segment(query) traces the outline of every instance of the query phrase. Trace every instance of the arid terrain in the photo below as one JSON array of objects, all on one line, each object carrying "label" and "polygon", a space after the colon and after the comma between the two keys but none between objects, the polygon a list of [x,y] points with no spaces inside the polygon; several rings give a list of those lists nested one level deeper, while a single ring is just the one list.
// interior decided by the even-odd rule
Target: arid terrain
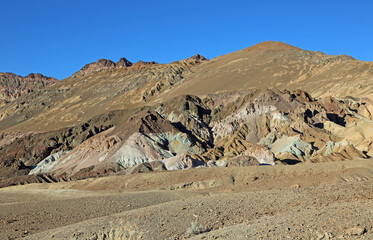
[{"label": "arid terrain", "polygon": [[281,42],[268,41],[209,60],[198,54],[186,59],[166,64],[139,61],[134,63],[124,57],[116,62],[106,59],[87,64],[71,76],[61,80],[39,74],[31,74],[25,77],[9,73],[0,73],[0,239],[26,238],[33,239],[315,239],[373,239],[373,62],[364,62],[345,55],[327,55],[321,52],[304,50]]},{"label": "arid terrain", "polygon": [[28,239],[185,239],[190,237],[194,239],[354,239],[371,239],[373,235],[373,163],[369,160],[351,160],[353,161],[273,166],[209,168],[114,176],[59,183],[39,184],[31,184],[0,189],[1,239],[24,237]]}]

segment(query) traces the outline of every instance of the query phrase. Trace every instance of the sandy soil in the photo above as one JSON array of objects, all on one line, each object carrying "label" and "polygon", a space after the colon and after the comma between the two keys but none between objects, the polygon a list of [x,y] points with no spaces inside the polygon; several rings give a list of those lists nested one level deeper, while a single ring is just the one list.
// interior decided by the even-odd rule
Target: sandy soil
[{"label": "sandy soil", "polygon": [[31,239],[222,239],[373,239],[373,160],[359,160],[357,161],[320,163],[316,164],[300,164],[292,166],[267,166],[232,168],[214,168],[114,176],[55,184],[31,184],[0,189],[0,239],[11,239],[24,237]]}]

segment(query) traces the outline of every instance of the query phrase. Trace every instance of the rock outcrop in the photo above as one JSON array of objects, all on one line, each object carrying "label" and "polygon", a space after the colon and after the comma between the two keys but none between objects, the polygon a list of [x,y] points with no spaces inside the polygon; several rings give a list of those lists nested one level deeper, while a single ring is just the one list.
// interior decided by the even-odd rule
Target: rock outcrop
[{"label": "rock outcrop", "polygon": [[332,123],[342,128],[347,128],[362,120],[349,113],[345,103],[341,100],[322,99],[318,100],[311,97],[308,93],[300,91],[277,91],[270,90],[255,94],[249,91],[237,93],[235,101],[224,106],[220,105],[220,96],[224,99],[226,95],[201,98],[195,96],[185,95],[154,106],[155,110],[143,110],[135,113],[125,121],[118,119],[112,128],[98,132],[68,152],[57,152],[49,156],[36,165],[29,174],[41,173],[61,177],[79,177],[82,172],[86,174],[113,171],[114,166],[119,166],[119,171],[126,168],[131,173],[166,170],[177,170],[200,167],[233,166],[275,165],[276,161],[283,164],[292,164],[302,162],[336,161],[368,158],[361,148],[348,141],[340,141],[339,131],[326,130],[323,126]]},{"label": "rock outcrop", "polygon": [[[72,75],[75,77],[80,77],[89,75],[96,72],[111,70],[124,68],[130,70],[137,70],[155,65],[160,65],[155,61],[145,62],[141,60],[135,63],[130,62],[130,61],[123,57],[116,63],[111,60],[107,59],[100,59],[95,62],[90,63],[85,65],[82,69]],[[178,64],[186,66],[192,66],[208,60],[204,57],[198,54],[184,60],[174,62],[173,64]]]},{"label": "rock outcrop", "polygon": [[24,77],[17,75],[13,73],[0,73],[0,107],[16,99],[25,94],[33,92],[46,87],[47,86],[58,82],[58,80],[54,78],[45,76],[41,74],[35,73],[31,73]]},{"label": "rock outcrop", "polygon": [[125,58],[121,58],[117,63],[107,59],[100,59],[96,62],[91,63],[87,64],[80,70],[72,75],[77,77],[79,76],[83,76],[88,75],[92,73],[111,69],[120,68],[124,68],[132,66],[133,64]]}]

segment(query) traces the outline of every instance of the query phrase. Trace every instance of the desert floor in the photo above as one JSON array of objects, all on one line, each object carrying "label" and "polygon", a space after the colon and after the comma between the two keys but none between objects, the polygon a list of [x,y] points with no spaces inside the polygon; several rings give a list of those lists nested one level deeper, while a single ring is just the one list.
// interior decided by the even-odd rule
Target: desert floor
[{"label": "desert floor", "polygon": [[307,164],[229,168],[205,168],[179,171],[157,172],[113,176],[49,184],[31,184],[0,189],[0,239],[28,238],[33,239],[225,239],[373,239],[373,159],[352,161]]}]

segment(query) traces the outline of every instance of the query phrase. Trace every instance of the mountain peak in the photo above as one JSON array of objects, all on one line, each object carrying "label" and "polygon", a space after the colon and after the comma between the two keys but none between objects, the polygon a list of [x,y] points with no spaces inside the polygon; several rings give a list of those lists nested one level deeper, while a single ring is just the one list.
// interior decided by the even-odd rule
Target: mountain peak
[{"label": "mountain peak", "polygon": [[112,61],[108,59],[99,59],[96,64],[98,65],[96,66],[103,67],[115,67],[115,63]]},{"label": "mountain peak", "polygon": [[197,54],[193,56],[188,59],[200,61],[209,60],[203,56],[199,54]]},{"label": "mountain peak", "polygon": [[116,63],[109,59],[98,59],[97,62],[94,62],[87,64],[77,72],[72,75],[75,76],[82,76],[96,72],[109,69],[121,68],[128,67],[132,66],[132,63],[128,60],[123,57]]},{"label": "mountain peak", "polygon": [[131,62],[125,58],[123,57],[116,63],[116,67],[128,67],[132,66],[132,62]]},{"label": "mountain peak", "polygon": [[196,64],[198,64],[205,61],[209,61],[209,59],[208,59],[203,56],[199,54],[197,54],[195,55],[185,59],[173,62],[173,63],[184,64],[182,65],[192,66]]},{"label": "mountain peak", "polygon": [[247,50],[254,51],[258,51],[258,50],[262,51],[271,50],[301,50],[300,48],[296,47],[280,41],[265,41],[247,48]]}]

